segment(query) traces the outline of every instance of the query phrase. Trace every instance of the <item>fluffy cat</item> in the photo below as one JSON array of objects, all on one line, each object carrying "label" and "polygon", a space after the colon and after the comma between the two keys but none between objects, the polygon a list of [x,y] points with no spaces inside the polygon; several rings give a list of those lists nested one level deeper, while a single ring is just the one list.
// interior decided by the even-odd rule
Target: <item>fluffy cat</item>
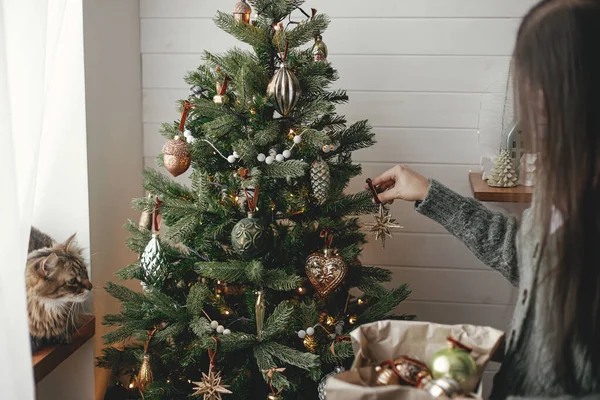
[{"label": "fluffy cat", "polygon": [[89,297],[92,287],[82,255],[82,250],[74,244],[75,233],[63,243],[56,243],[47,235],[32,227],[30,236],[29,249],[26,270],[26,285],[30,332],[33,352],[37,351],[43,344],[68,342],[71,334],[78,324],[79,312],[84,301]]}]

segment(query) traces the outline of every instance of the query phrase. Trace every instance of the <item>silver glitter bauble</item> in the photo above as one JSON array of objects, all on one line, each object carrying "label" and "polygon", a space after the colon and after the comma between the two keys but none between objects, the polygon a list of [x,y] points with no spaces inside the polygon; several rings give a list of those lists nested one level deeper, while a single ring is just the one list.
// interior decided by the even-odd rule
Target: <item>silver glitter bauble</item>
[{"label": "silver glitter bauble", "polygon": [[325,400],[326,398],[326,390],[327,380],[331,377],[335,375],[339,374],[345,371],[345,368],[340,366],[336,366],[333,371],[325,376],[320,382],[318,386],[318,392],[319,400]]}]

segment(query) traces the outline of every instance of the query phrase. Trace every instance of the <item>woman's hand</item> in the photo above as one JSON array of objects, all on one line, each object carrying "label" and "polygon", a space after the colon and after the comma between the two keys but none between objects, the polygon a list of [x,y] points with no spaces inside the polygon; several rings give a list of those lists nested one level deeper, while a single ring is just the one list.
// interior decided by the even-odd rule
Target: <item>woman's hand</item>
[{"label": "woman's hand", "polygon": [[372,182],[381,192],[378,196],[383,203],[393,203],[394,200],[399,199],[407,201],[423,201],[428,193],[430,183],[428,179],[405,166],[401,165],[397,165],[376,178]]}]

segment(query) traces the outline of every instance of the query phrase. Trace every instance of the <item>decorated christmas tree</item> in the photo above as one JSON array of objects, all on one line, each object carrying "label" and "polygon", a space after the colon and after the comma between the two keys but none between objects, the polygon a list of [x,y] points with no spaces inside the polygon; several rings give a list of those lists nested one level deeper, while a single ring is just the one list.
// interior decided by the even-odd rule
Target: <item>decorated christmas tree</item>
[{"label": "decorated christmas tree", "polygon": [[[125,225],[131,234],[128,245],[140,259],[117,273],[120,280],[137,279],[143,283],[140,293],[110,282],[105,289],[123,303],[120,314],[106,316],[103,323],[116,328],[104,337],[107,345],[97,364],[128,378],[130,398],[159,399],[180,399],[197,396],[206,399],[313,399],[322,396],[323,377],[351,363],[353,352],[348,333],[359,325],[386,318],[405,319],[410,316],[394,316],[394,309],[410,294],[406,285],[390,290],[381,284],[392,279],[389,270],[361,265],[358,257],[366,240],[357,216],[376,212],[372,192],[344,193],[350,179],[361,174],[361,167],[352,162],[351,152],[375,144],[366,120],[348,126],[344,117],[335,113],[336,106],[349,100],[345,91],[330,89],[338,74],[327,60],[327,49],[322,35],[330,22],[325,15],[302,10],[302,0],[253,0],[236,3],[233,15],[217,12],[215,25],[252,47],[252,51],[234,48],[223,54],[204,53],[204,63],[184,79],[190,86],[190,96],[180,102],[181,119],[162,125],[162,133],[168,140],[158,161],[175,177],[192,168],[188,187],[152,169],[144,171],[144,186],[150,196],[134,200],[133,206],[143,214],[139,224],[132,221]],[[377,229],[388,235],[391,227],[383,223]],[[252,5],[256,18],[250,21]],[[380,205],[381,216],[388,212]]]},{"label": "decorated christmas tree", "polygon": [[488,178],[488,185],[492,187],[500,187],[507,188],[516,187],[518,184],[518,175],[514,168],[512,159],[509,152],[505,150],[502,150],[498,157],[492,170]]}]

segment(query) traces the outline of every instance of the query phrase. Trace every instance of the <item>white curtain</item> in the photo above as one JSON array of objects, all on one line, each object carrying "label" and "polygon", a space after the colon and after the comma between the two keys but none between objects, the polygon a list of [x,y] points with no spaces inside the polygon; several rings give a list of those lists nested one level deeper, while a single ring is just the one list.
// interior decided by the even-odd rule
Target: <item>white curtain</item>
[{"label": "white curtain", "polygon": [[34,391],[28,330],[24,276],[29,233],[33,208],[40,140],[42,136],[47,89],[52,79],[55,54],[67,0],[0,0],[0,322],[0,386],[3,398],[18,400],[34,399]]}]

